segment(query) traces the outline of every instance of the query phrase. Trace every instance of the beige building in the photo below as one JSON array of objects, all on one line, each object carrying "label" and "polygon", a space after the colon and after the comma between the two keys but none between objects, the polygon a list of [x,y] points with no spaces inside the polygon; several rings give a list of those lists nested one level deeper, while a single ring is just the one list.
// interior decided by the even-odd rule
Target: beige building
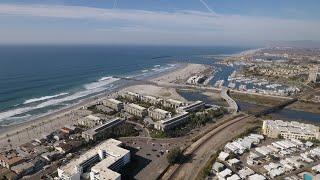
[{"label": "beige building", "polygon": [[103,100],[103,105],[104,105],[116,111],[121,111],[119,110],[123,109],[123,104],[122,102],[115,99],[110,98],[110,99]]},{"label": "beige building", "polygon": [[173,108],[177,109],[175,108],[177,108],[185,105],[186,104],[182,102],[177,100],[172,99],[168,99],[163,102],[163,106]]},{"label": "beige building", "polygon": [[78,124],[85,126],[90,127],[90,128],[101,124],[103,123],[103,120],[99,117],[93,115],[89,115],[85,117],[80,119],[78,122]]},{"label": "beige building", "polygon": [[269,137],[273,138],[277,138],[280,136],[286,139],[319,139],[319,127],[316,126],[311,124],[307,124],[301,123],[294,121],[287,122],[280,120],[266,120],[263,122],[263,126],[262,128],[263,134]]},{"label": "beige building", "polygon": [[154,124],[154,128],[159,130],[164,131],[171,129],[180,125],[184,123],[189,120],[189,113],[187,112],[183,112],[173,117],[162,120],[159,121]]},{"label": "beige building", "polygon": [[172,114],[172,113],[158,108],[150,107],[148,110],[148,116],[155,120],[160,120],[168,118],[171,118]]},{"label": "beige building", "polygon": [[130,103],[129,104],[125,104],[124,107],[124,109],[126,112],[135,116],[141,117],[145,117],[148,113],[146,108],[143,107],[136,104]]},{"label": "beige building", "polygon": [[163,100],[159,98],[153,96],[143,95],[142,97],[141,95],[141,100],[147,103],[149,103],[155,105],[162,102]]},{"label": "beige building", "polygon": [[320,81],[320,76],[319,67],[315,65],[316,66],[311,67],[309,71],[309,74],[308,81],[311,82],[315,83]]},{"label": "beige building", "polygon": [[139,101],[141,99],[141,95],[140,94],[128,91],[126,91],[121,95],[124,97],[128,99],[133,101],[138,99]]},{"label": "beige building", "polygon": [[25,161],[22,157],[18,156],[18,153],[14,150],[9,150],[11,151],[6,151],[0,154],[0,165],[3,167],[10,169],[12,167],[22,163]]},{"label": "beige building", "polygon": [[94,127],[82,132],[82,136],[86,141],[90,141],[90,140],[94,141],[102,136],[110,129],[123,123],[124,121],[122,119],[118,118],[114,118],[114,119],[109,120],[102,124],[95,127]]},{"label": "beige building", "polygon": [[60,180],[81,180],[85,169],[89,170],[90,180],[121,180],[121,174],[117,172],[125,165],[130,162],[130,151],[121,147],[123,142],[113,139],[109,139],[103,142],[91,149],[86,151],[85,153],[74,159],[73,159],[66,164],[58,168],[57,171]]}]

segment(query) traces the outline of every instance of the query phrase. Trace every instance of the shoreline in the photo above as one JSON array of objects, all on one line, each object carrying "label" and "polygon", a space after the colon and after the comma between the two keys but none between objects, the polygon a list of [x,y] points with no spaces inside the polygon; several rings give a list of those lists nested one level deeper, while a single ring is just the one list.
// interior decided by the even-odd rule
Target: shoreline
[{"label": "shoreline", "polygon": [[[2,140],[8,138],[9,136],[13,136],[17,134],[17,132],[24,132],[29,128],[34,126],[38,126],[49,123],[53,121],[58,121],[60,117],[61,118],[65,117],[66,115],[71,114],[75,111],[84,106],[87,106],[93,103],[94,103],[100,99],[107,96],[110,96],[115,93],[131,86],[141,84],[141,82],[132,82],[128,83],[124,83],[122,84],[118,87],[108,92],[103,91],[103,92],[81,100],[78,102],[61,109],[55,111],[49,112],[43,115],[34,118],[27,121],[16,124],[14,124],[6,126],[2,126],[0,129],[0,140]],[[182,70],[187,67],[190,63],[176,63],[177,67],[165,71],[158,74],[152,75],[143,79],[144,80],[153,80],[153,79],[161,77],[167,74],[172,73],[176,71]]]}]

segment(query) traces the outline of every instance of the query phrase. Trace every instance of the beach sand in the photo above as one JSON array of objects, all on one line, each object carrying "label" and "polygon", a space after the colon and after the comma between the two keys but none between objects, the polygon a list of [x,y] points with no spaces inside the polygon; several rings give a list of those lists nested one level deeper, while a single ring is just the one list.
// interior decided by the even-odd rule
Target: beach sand
[{"label": "beach sand", "polygon": [[[88,98],[76,104],[66,108],[23,123],[10,126],[1,129],[0,140],[0,148],[4,149],[9,147],[9,143],[13,148],[27,142],[37,138],[41,138],[45,134],[52,132],[61,128],[66,125],[70,125],[74,124],[81,118],[87,115],[89,113],[83,113],[83,111],[77,111],[82,107],[97,102],[98,100],[107,96],[112,96],[112,93],[105,93],[92,97]],[[151,79],[151,80],[156,82],[171,83],[184,80],[189,77],[197,73],[204,71],[207,67],[201,64],[184,64],[183,66],[170,72],[163,73],[159,76]],[[172,98],[181,100],[185,100],[172,88],[168,88],[151,85],[136,85],[134,86],[127,87],[127,89],[137,92],[151,95],[158,96],[165,98]]]},{"label": "beach sand", "polygon": [[123,89],[123,91],[129,91],[145,95],[148,95],[160,97],[166,99],[170,98],[183,101],[186,101],[183,97],[178,94],[174,88],[161,87],[152,85],[134,85],[136,86],[131,86]]},{"label": "beach sand", "polygon": [[156,78],[154,78],[151,80],[155,82],[170,83],[185,83],[186,79],[190,78],[189,77],[202,72],[206,70],[211,67],[201,64],[187,64],[185,67],[161,76]]}]

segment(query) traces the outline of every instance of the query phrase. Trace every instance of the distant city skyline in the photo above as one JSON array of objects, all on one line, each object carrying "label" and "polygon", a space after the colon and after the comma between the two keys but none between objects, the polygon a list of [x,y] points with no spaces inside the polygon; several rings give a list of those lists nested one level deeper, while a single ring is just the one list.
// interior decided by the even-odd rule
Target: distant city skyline
[{"label": "distant city skyline", "polygon": [[225,0],[161,0],[157,1],[149,0],[139,0],[135,1],[125,0],[116,0],[100,1],[96,0],[80,1],[71,0],[67,1],[31,0],[27,2],[19,0],[3,0],[0,4],[0,19],[2,26],[0,30],[0,44],[128,44],[177,45],[261,45],[273,41],[320,40],[320,36],[318,32],[320,28],[320,14],[318,10],[320,2],[315,0],[304,2],[296,0],[286,0],[278,1],[274,0],[262,1],[241,0],[237,1]]}]

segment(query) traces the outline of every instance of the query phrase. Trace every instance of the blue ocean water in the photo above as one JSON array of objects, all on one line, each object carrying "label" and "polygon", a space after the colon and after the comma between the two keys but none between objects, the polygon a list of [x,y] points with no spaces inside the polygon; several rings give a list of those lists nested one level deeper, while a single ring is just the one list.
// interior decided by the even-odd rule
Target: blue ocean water
[{"label": "blue ocean water", "polygon": [[178,66],[180,62],[193,62],[210,64],[214,62],[214,58],[209,58],[205,55],[235,54],[250,48],[246,47],[180,47],[158,46],[0,46],[0,125],[8,125],[14,123],[21,122],[50,111],[65,107],[82,99],[99,93],[113,89],[123,82],[111,77],[114,75],[148,77],[169,70]]}]

